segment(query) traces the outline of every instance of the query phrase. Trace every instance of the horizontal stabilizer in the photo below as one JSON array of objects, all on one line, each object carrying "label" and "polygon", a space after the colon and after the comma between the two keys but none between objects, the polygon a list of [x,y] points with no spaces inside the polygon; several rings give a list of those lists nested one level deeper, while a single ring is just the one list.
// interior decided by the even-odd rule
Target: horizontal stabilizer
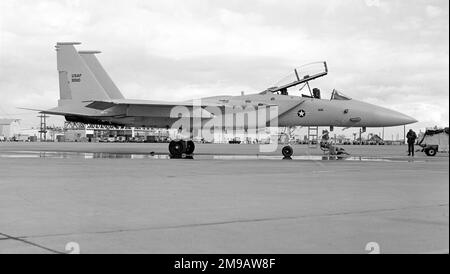
[{"label": "horizontal stabilizer", "polygon": [[79,45],[82,43],[80,42],[57,42],[57,46],[72,45]]},{"label": "horizontal stabilizer", "polygon": [[61,111],[56,109],[44,110],[40,109],[22,108],[17,108],[20,109],[24,110],[35,111],[43,114],[56,115],[60,115],[64,116],[68,115],[87,116],[85,117],[89,116],[89,114],[76,112]]}]

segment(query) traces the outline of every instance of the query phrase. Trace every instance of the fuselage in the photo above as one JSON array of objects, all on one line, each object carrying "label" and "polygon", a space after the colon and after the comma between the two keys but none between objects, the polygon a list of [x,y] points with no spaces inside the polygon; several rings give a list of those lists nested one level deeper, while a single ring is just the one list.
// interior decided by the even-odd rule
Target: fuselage
[{"label": "fuselage", "polygon": [[[239,96],[220,96],[208,97],[196,100],[199,104],[216,105],[209,107],[202,107],[201,115],[191,108],[186,109],[189,117],[200,119],[202,125],[215,119],[222,119],[217,123],[224,127],[240,127],[251,128],[256,127],[260,108],[277,107],[277,115],[266,119],[267,124],[274,124],[281,127],[306,126],[366,127],[386,127],[403,125],[417,122],[415,119],[399,112],[353,99],[343,100],[331,100],[276,94],[251,94]],[[149,127],[170,128],[181,116],[173,116],[173,107],[161,105],[156,106],[145,104],[146,101],[133,100],[133,104],[126,104],[118,105],[102,111],[87,108],[83,102],[77,103],[71,108],[80,110],[80,114],[85,113],[87,115],[66,115],[66,120],[95,124],[110,124],[134,127]],[[236,123],[236,118],[240,115],[246,116],[242,123]],[[225,120],[233,120],[234,124],[226,123]],[[272,121],[277,118],[276,124]]]}]

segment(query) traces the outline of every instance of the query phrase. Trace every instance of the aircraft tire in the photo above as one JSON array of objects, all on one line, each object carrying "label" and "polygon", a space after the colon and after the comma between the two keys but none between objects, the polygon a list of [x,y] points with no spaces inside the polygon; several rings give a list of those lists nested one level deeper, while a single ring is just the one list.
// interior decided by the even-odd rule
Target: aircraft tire
[{"label": "aircraft tire", "polygon": [[169,145],[169,153],[173,156],[178,156],[182,155],[185,152],[186,148],[185,142],[180,140],[181,141],[171,141]]},{"label": "aircraft tire", "polygon": [[286,146],[282,148],[282,153],[284,157],[288,158],[292,156],[293,154],[293,150],[291,146]]},{"label": "aircraft tire", "polygon": [[191,140],[190,140],[186,142],[186,154],[193,154],[195,150],[195,145],[193,141]]}]

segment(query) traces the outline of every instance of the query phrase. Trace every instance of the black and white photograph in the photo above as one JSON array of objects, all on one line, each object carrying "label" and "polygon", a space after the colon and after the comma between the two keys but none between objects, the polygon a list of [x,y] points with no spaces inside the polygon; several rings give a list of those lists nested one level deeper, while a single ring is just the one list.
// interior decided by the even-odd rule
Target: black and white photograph
[{"label": "black and white photograph", "polygon": [[449,1],[445,0],[41,0],[0,0],[0,254],[134,254],[177,255],[164,266],[175,271],[272,270],[283,263],[277,256],[309,254],[449,254]]}]

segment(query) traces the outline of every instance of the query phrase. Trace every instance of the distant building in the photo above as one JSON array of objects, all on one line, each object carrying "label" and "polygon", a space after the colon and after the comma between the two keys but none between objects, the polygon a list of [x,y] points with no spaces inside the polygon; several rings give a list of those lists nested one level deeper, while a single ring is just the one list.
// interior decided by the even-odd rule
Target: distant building
[{"label": "distant building", "polygon": [[386,140],[383,142],[387,145],[404,145],[404,144],[403,140]]},{"label": "distant building", "polygon": [[30,141],[34,142],[38,141],[39,131],[39,129],[36,129],[32,128],[30,129],[21,129],[15,133],[13,137],[11,137],[11,140],[18,141]]},{"label": "distant building", "polygon": [[0,139],[3,140],[8,140],[14,137],[15,134],[20,131],[20,128],[19,119],[4,119],[0,118]]}]

